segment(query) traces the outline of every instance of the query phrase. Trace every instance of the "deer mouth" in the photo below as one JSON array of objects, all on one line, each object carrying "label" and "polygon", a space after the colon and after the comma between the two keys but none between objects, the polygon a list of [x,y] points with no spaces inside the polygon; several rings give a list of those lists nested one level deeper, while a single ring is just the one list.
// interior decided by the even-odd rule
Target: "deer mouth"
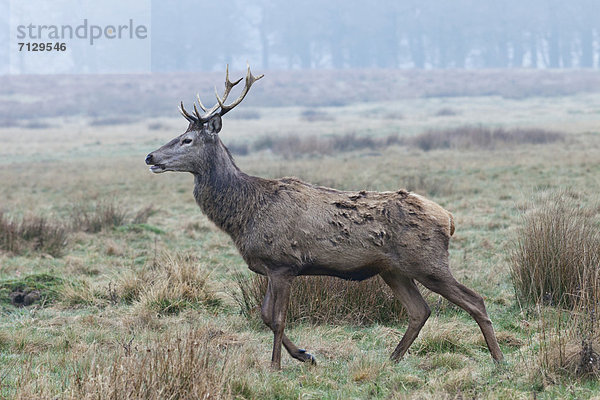
[{"label": "deer mouth", "polygon": [[150,171],[154,173],[161,173],[166,171],[166,167],[165,164],[155,164],[150,167]]}]

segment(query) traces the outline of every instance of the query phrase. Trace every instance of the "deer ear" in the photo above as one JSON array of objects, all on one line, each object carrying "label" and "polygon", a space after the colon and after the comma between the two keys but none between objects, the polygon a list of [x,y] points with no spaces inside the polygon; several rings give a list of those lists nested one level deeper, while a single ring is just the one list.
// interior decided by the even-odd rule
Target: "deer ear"
[{"label": "deer ear", "polygon": [[215,114],[217,115],[212,116],[207,123],[207,133],[212,134],[218,134],[220,131],[222,127],[222,120],[220,114]]}]

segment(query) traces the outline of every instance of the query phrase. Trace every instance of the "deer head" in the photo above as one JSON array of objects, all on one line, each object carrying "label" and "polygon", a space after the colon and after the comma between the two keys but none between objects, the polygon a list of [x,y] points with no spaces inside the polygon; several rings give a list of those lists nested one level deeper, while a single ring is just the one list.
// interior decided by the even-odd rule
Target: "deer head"
[{"label": "deer head", "polygon": [[198,95],[197,97],[199,106],[204,111],[201,115],[195,104],[193,114],[187,113],[181,101],[180,111],[189,123],[187,131],[146,156],[145,163],[151,166],[150,171],[157,173],[168,171],[174,171],[198,173],[204,171],[220,141],[217,136],[221,129],[222,125],[221,117],[238,105],[245,97],[253,83],[265,75],[253,76],[248,65],[244,88],[237,99],[229,104],[224,104],[232,88],[240,82],[242,78],[234,82],[230,81],[227,66],[224,92],[221,97],[215,89],[217,102],[212,108],[208,109],[203,105]]}]

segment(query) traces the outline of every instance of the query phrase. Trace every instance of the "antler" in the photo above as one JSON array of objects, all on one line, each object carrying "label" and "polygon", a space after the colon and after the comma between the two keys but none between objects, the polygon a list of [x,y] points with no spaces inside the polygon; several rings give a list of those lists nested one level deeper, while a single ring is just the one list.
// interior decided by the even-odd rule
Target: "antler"
[{"label": "antler", "polygon": [[179,109],[180,113],[190,122],[198,122],[200,121],[193,116],[188,113],[187,112],[184,107],[183,102],[184,101],[181,101]]},{"label": "antler", "polygon": [[234,82],[230,81],[229,77],[228,64],[226,70],[225,89],[221,99],[215,87],[215,95],[217,99],[217,103],[212,108],[208,109],[201,102],[199,95],[197,95],[198,104],[204,112],[203,116],[200,114],[195,104],[194,105],[194,116],[190,114],[184,109],[183,102],[181,102],[180,109],[181,114],[190,122],[194,122],[196,123],[208,121],[216,112],[220,107],[219,115],[222,116],[239,104],[245,97],[253,83],[264,76],[264,73],[257,77],[253,76],[248,65],[248,68],[245,82],[245,86],[237,100],[228,105],[224,104],[232,88],[240,82],[242,78],[239,79]]},{"label": "antler", "polygon": [[216,92],[217,101],[221,109],[219,113],[222,116],[238,105],[244,98],[248,92],[253,83],[258,80],[264,77],[264,73],[257,77],[253,76],[250,70],[250,66],[247,64],[247,73],[245,81],[245,86],[238,98],[232,103],[226,106],[224,103],[226,98],[221,99]]}]

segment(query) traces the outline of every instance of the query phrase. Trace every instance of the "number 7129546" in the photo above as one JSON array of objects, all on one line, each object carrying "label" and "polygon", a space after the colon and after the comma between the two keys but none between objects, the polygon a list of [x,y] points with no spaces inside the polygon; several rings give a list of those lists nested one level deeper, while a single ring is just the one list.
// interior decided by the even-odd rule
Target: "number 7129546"
[{"label": "number 7129546", "polygon": [[31,42],[18,42],[19,51],[38,52],[48,51],[46,52],[55,51],[66,51],[67,48],[66,43],[54,42],[56,43],[50,42],[43,43]]}]

